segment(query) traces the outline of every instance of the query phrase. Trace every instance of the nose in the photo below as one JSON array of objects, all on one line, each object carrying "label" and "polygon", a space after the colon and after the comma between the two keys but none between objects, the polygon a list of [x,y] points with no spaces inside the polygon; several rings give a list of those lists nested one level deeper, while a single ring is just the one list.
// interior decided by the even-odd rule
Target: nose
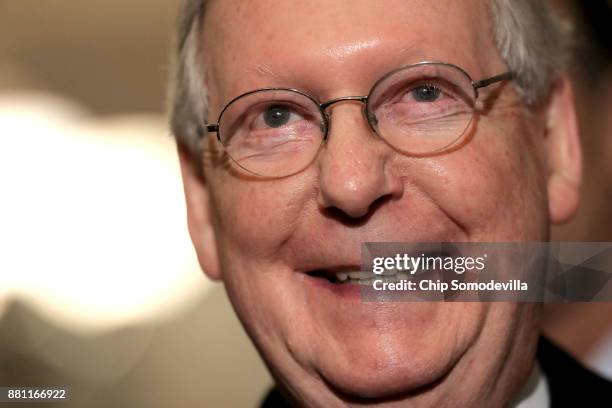
[{"label": "nose", "polygon": [[[319,161],[320,172],[318,201],[320,206],[328,210],[335,209],[354,219],[363,217],[370,212],[374,203],[385,199],[398,198],[403,194],[403,184],[399,175],[394,174],[391,164],[395,152],[371,130],[360,111],[359,103],[344,103],[333,107],[333,118],[330,122],[327,142]],[[332,117],[331,106],[327,113]]]}]

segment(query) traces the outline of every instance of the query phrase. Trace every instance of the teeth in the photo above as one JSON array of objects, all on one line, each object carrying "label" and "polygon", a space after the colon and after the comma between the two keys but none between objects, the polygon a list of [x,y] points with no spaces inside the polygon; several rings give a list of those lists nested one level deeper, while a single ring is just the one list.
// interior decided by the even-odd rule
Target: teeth
[{"label": "teeth", "polygon": [[409,275],[408,274],[403,272],[400,272],[396,274],[396,279],[399,280],[405,280],[409,279]]},{"label": "teeth", "polygon": [[356,271],[350,271],[346,272],[340,272],[334,273],[338,281],[343,282],[350,280],[358,281],[365,280],[372,278],[376,275],[370,272]]},{"label": "teeth", "polygon": [[409,279],[409,274],[405,272],[401,271],[391,270],[393,271],[386,271],[381,275],[376,275],[372,272],[357,271],[347,272],[337,272],[335,275],[339,282],[352,282],[361,284],[366,285],[370,285],[377,279],[383,279],[390,282],[393,281],[405,280]]},{"label": "teeth", "polygon": [[368,279],[362,279],[356,280],[356,284],[357,283],[361,285],[365,285],[369,286],[373,284],[374,280],[374,278],[370,278]]},{"label": "teeth", "polygon": [[359,272],[349,272],[348,274],[351,279],[359,280],[363,279],[367,279],[373,277],[373,273],[369,272],[365,271],[367,272],[357,271]]},{"label": "teeth", "polygon": [[382,276],[393,276],[399,273],[398,270],[394,269],[385,269],[382,274]]}]

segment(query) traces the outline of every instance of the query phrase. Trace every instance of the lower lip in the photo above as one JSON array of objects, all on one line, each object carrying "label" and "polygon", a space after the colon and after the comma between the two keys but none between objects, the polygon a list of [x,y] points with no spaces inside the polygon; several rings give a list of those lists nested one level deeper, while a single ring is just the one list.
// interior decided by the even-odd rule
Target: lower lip
[{"label": "lower lip", "polygon": [[319,290],[324,290],[338,297],[348,300],[357,301],[361,299],[361,285],[354,283],[343,283],[341,284],[333,283],[324,278],[322,278],[305,275],[306,276],[305,280],[307,284],[311,285]]}]

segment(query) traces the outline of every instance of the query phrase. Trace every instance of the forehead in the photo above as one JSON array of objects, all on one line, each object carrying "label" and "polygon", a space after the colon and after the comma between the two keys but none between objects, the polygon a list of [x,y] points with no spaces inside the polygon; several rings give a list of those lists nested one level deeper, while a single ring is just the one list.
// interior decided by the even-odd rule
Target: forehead
[{"label": "forehead", "polygon": [[285,86],[308,88],[317,92],[325,92],[323,81],[335,84],[337,88],[352,88],[359,80],[367,87],[380,75],[401,65],[427,60],[437,60],[454,63],[463,67],[475,77],[496,69],[501,63],[491,38],[491,28],[488,3],[481,0],[375,0],[333,0],[297,0],[282,2],[271,0],[214,0],[209,4],[202,34],[208,71],[207,78],[213,94],[220,93],[219,98],[227,98],[258,87]]}]

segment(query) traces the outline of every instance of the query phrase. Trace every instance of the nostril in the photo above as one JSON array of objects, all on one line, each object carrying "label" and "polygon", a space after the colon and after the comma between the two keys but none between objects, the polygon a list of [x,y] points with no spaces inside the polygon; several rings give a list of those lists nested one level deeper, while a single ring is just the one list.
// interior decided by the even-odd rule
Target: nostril
[{"label": "nostril", "polygon": [[348,214],[344,211],[336,207],[329,207],[322,210],[326,218],[332,219],[346,226],[358,226],[365,223],[368,219],[367,214],[363,216],[359,217],[355,217]]},{"label": "nostril", "polygon": [[322,212],[325,217],[332,219],[348,227],[356,227],[365,224],[377,210],[393,199],[393,195],[389,194],[377,199],[373,202],[359,214],[355,212],[350,213],[336,206],[332,206],[322,209]]}]

